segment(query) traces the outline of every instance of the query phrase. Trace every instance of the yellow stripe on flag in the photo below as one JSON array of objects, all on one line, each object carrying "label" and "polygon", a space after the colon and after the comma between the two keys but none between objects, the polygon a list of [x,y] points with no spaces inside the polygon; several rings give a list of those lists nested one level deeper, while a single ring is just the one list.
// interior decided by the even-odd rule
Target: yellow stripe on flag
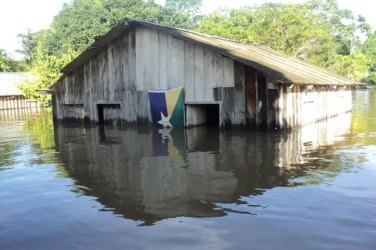
[{"label": "yellow stripe on flag", "polygon": [[180,94],[182,90],[182,88],[177,88],[175,89],[166,91],[165,98],[166,96],[166,104],[167,108],[168,116],[171,116],[173,112]]}]

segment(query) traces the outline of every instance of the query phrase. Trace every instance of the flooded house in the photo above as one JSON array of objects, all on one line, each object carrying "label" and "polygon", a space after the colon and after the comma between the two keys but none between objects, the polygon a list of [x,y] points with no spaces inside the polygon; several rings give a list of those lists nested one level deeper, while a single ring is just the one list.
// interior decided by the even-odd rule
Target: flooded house
[{"label": "flooded house", "polygon": [[62,69],[63,75],[50,89],[52,94],[53,112],[55,120],[72,120],[90,122],[115,122],[127,125],[154,125],[162,127],[188,127],[208,124],[219,127],[241,127],[261,129],[286,129],[311,123],[351,111],[352,105],[351,86],[358,83],[332,73],[292,57],[287,56],[264,46],[241,43],[222,38],[137,20],[126,19],[96,41],[75,59]]},{"label": "flooded house", "polygon": [[1,72],[0,75],[0,119],[3,120],[12,119],[23,114],[33,112],[38,109],[38,104],[35,100],[31,100],[27,99],[21,91],[19,85],[24,83],[26,80],[30,80],[34,78],[34,76],[32,73],[24,72]]}]

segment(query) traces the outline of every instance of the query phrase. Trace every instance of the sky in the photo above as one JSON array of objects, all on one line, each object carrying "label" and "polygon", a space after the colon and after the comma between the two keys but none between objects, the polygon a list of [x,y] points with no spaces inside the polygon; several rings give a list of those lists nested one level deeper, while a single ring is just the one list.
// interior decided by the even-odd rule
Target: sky
[{"label": "sky", "polygon": [[[37,31],[44,28],[47,28],[55,16],[63,6],[64,3],[68,3],[72,0],[0,0],[0,47],[6,50],[8,54],[18,57],[17,56],[16,50],[21,49],[21,40],[18,36],[18,34],[26,33],[29,28],[32,31]],[[306,0],[203,0],[202,12],[209,13],[220,7],[238,7],[246,5],[255,6],[267,2],[300,3],[306,2]],[[376,28],[376,15],[374,14],[376,5],[373,0],[337,0],[340,7],[352,10],[356,14],[360,14],[366,17],[366,19],[375,30]],[[154,0],[162,5],[165,0]]]}]

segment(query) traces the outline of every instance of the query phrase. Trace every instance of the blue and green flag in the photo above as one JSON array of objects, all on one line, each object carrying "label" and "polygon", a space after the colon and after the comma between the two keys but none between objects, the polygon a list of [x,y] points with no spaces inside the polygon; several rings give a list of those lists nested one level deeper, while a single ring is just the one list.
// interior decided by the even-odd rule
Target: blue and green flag
[{"label": "blue and green flag", "polygon": [[165,127],[184,128],[184,89],[181,87],[176,89],[161,91],[148,91],[152,118],[154,125],[158,127]]}]

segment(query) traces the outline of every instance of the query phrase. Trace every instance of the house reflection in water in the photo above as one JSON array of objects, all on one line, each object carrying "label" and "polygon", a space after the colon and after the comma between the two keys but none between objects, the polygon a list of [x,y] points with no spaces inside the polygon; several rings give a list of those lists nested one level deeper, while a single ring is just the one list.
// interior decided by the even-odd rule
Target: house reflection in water
[{"label": "house reflection in water", "polygon": [[127,218],[150,224],[161,219],[180,216],[201,217],[222,216],[229,212],[229,208],[224,208],[221,204],[231,203],[238,204],[243,203],[241,196],[260,195],[267,189],[272,187],[298,185],[294,180],[297,177],[303,177],[309,172],[319,168],[328,168],[331,161],[319,161],[317,154],[345,144],[351,131],[351,115],[346,114],[322,123],[310,125],[286,134],[242,131],[222,131],[205,127],[201,127],[184,130],[121,129],[105,127],[96,127],[92,128],[57,126],[55,130],[56,145],[60,153],[60,157],[70,177],[76,181],[77,188],[86,195],[97,197],[98,201],[106,207]]}]

